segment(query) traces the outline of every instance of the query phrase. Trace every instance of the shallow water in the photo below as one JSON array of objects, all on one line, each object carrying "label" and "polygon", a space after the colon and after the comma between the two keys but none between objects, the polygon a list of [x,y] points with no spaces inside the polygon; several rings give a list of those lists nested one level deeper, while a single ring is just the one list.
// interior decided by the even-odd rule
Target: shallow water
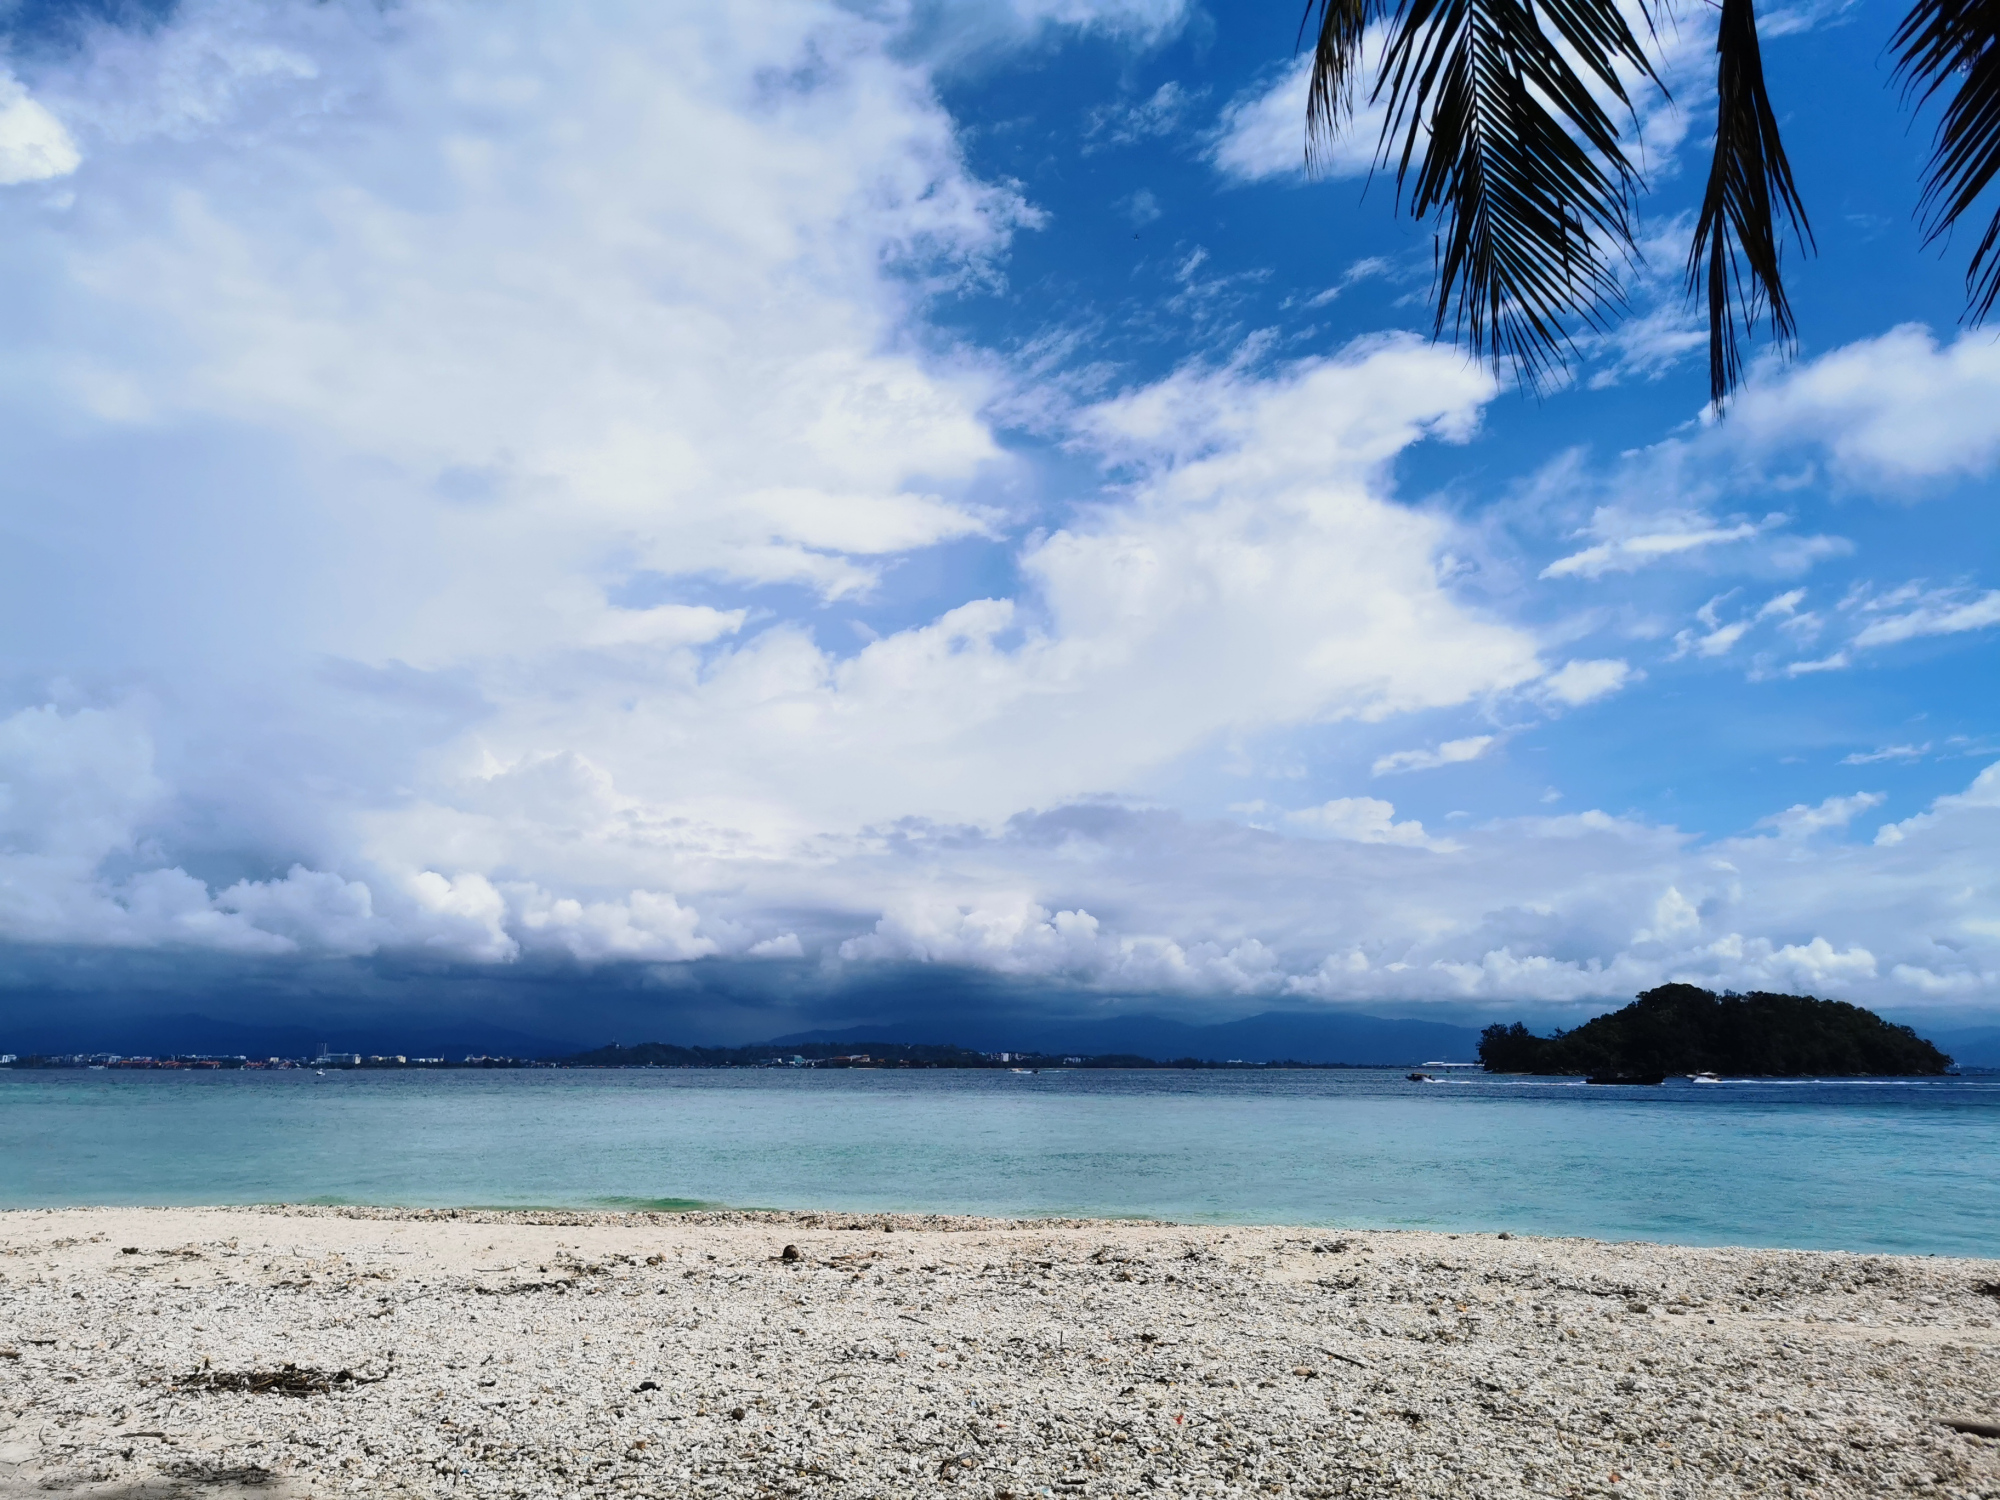
[{"label": "shallow water", "polygon": [[732,1070],[136,1073],[0,1070],[0,1207],[300,1201],[448,1206],[759,1206],[1038,1215],[1141,1215],[1187,1220],[1489,1230],[1669,1241],[2000,1255],[2000,1080],[1673,1083],[1656,1089],[1471,1077],[1414,1085],[1399,1070],[1042,1072]]}]

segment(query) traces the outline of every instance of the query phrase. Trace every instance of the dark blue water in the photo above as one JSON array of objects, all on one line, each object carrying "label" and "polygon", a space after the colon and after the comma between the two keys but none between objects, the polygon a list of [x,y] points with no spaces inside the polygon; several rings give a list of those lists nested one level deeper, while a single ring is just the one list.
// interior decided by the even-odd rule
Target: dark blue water
[{"label": "dark blue water", "polygon": [[1415,1085],[1397,1071],[1095,1072],[646,1071],[137,1073],[0,1071],[0,1206],[312,1202],[423,1205],[669,1206],[703,1204],[1039,1215],[1145,1215],[1187,1220],[1495,1230],[1651,1240],[2000,1255],[2000,1080],[1735,1082],[1628,1089],[1478,1077]]}]

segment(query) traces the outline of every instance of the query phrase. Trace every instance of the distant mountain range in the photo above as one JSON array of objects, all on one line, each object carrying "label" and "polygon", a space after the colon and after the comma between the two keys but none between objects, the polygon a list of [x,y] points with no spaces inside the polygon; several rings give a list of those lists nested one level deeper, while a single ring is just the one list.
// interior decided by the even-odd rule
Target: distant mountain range
[{"label": "distant mountain range", "polygon": [[960,1017],[933,1030],[921,1024],[869,1025],[794,1033],[772,1039],[772,1045],[884,1042],[953,1044],[983,1049],[1085,1055],[1123,1054],[1162,1060],[1189,1058],[1214,1061],[1339,1063],[1392,1065],[1433,1061],[1474,1061],[1479,1035],[1475,1029],[1441,1023],[1352,1014],[1271,1011],[1223,1024],[1193,1025],[1153,1015],[1138,1015],[1091,1022],[1008,1021],[975,1023]]}]

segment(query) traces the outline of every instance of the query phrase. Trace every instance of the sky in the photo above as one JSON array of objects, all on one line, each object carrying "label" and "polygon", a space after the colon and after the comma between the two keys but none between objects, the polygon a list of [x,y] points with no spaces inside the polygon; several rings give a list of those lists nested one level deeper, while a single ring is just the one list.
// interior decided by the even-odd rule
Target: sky
[{"label": "sky", "polygon": [[1932,120],[1906,114],[1887,74],[1892,7],[1821,0],[1766,11],[1766,63],[1817,249],[1787,254],[1800,347],[1763,351],[1722,419],[1706,409],[1705,337],[1681,290],[1713,99],[1705,7],[1660,31],[1666,100],[1642,96],[1636,122],[1648,181],[1625,315],[1580,339],[1568,379],[1538,393],[1428,337],[1432,239],[1370,165],[1369,109],[1307,177],[1296,9],[1153,0],[608,0],[584,8],[515,0],[203,0],[84,6],[16,1],[0,23],[0,1014],[42,1019],[109,1006],[285,1016],[479,1014],[547,1033],[732,1041],[961,1003],[1083,1017],[1149,1012],[1202,1020],[1284,1008],[1571,1024],[1664,980],[1833,995],[1931,1025],[2000,1021],[2000,348],[1960,322],[1968,235],[1925,249],[1912,214]]}]

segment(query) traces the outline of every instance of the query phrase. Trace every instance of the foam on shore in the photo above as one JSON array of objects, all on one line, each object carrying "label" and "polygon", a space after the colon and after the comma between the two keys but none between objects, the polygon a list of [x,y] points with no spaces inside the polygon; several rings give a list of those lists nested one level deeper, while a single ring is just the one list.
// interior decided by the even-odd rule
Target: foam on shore
[{"label": "foam on shore", "polygon": [[274,1208],[20,1211],[0,1214],[0,1492],[146,1498],[173,1494],[782,1495],[1431,1495],[2000,1494],[2000,1441],[1944,1426],[1947,1416],[2000,1421],[2000,1262],[1442,1234],[859,1214],[603,1213]]}]

